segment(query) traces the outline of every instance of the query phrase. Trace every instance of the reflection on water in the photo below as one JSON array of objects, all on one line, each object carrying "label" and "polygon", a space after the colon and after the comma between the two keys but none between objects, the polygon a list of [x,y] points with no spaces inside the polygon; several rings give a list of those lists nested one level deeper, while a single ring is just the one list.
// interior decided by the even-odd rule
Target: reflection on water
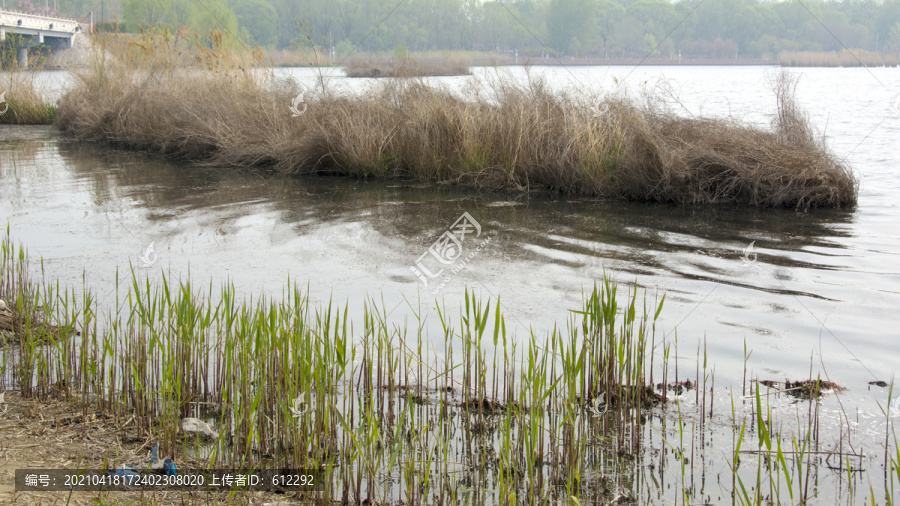
[{"label": "reflection on water", "polygon": [[[116,267],[140,266],[139,257],[152,242],[159,261],[152,267],[217,279],[232,278],[243,291],[278,291],[288,277],[309,282],[317,297],[357,300],[371,295],[395,302],[434,298],[434,285],[423,287],[408,268],[464,211],[472,214],[492,241],[437,296],[454,301],[466,286],[503,298],[504,305],[522,327],[547,327],[566,318],[566,310],[577,307],[582,291],[606,272],[624,281],[635,280],[652,294],[667,293],[666,334],[678,323],[679,335],[692,341],[707,334],[726,362],[735,358],[736,344],[758,343],[757,357],[774,348],[768,367],[786,374],[802,368],[821,331],[815,314],[830,315],[829,327],[875,328],[886,323],[883,305],[872,306],[870,300],[898,293],[889,282],[878,282],[875,273],[856,272],[855,213],[837,210],[800,213],[793,211],[698,207],[571,199],[554,195],[480,194],[449,186],[403,180],[371,181],[336,178],[306,178],[218,168],[202,168],[170,163],[160,158],[76,142],[43,128],[4,130],[2,169],[3,205],[16,234],[72,281],[86,269],[92,282],[112,277]],[[877,336],[851,331],[840,338],[852,344],[877,343]],[[744,261],[741,252],[753,241],[756,263]],[[855,294],[870,301],[853,308]],[[870,285],[848,281],[872,277]],[[890,375],[889,367],[876,374]]]}]

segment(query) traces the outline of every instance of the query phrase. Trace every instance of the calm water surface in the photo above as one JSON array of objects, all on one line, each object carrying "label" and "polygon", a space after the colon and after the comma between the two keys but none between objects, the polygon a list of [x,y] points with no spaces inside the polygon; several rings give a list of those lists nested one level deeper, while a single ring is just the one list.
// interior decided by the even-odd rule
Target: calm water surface
[{"label": "calm water surface", "polygon": [[[487,194],[405,180],[375,181],[266,175],[227,168],[201,168],[170,163],[160,158],[75,142],[48,128],[0,126],[0,219],[9,221],[13,235],[43,259],[47,274],[79,287],[83,275],[102,301],[113,301],[116,268],[125,273],[130,263],[156,279],[162,270],[201,281],[230,279],[245,294],[279,294],[288,279],[307,284],[314,302],[333,299],[359,309],[367,296],[381,301],[397,321],[412,318],[414,308],[435,325],[435,299],[456,308],[466,287],[485,297],[500,298],[509,323],[523,340],[531,328],[543,332],[564,321],[604,272],[623,283],[636,282],[651,298],[667,294],[657,339],[678,340],[681,364],[693,370],[698,342],[705,338],[718,385],[740,385],[745,341],[752,354],[747,363],[752,375],[779,380],[822,374],[849,389],[860,413],[873,414],[887,399],[887,390],[868,387],[869,380],[889,380],[900,371],[900,208],[900,112],[890,106],[900,89],[900,68],[883,69],[804,69],[796,93],[817,128],[837,154],[848,159],[861,180],[860,203],[856,210],[819,210],[807,212],[609,202],[545,195]],[[771,121],[776,99],[768,84],[777,71],[766,67],[618,67],[546,68],[531,69],[559,88],[624,89],[633,95],[667,81],[681,101],[669,101],[685,115],[731,115],[764,127]],[[424,287],[409,268],[464,211],[477,220],[488,243],[476,253],[475,242],[463,244],[464,256],[475,253],[466,266],[435,295],[435,281]],[[316,73],[308,68],[281,71],[312,87]],[[331,83],[364,94],[367,83],[334,76]],[[146,268],[139,259],[152,242],[157,262]],[[466,77],[435,80],[452,87],[463,87]],[[756,253],[745,260],[742,253],[752,242]],[[524,78],[524,70],[515,69],[511,78]]]}]

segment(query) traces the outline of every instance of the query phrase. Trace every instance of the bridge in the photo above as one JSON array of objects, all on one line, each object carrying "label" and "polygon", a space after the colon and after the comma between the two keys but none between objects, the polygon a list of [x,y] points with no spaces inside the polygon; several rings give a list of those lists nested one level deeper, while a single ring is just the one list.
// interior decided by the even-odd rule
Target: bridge
[{"label": "bridge", "polygon": [[[28,61],[28,48],[37,45],[47,45],[51,50],[55,50],[71,48],[75,37],[82,31],[79,22],[75,20],[49,17],[0,10],[0,44],[11,44],[17,48],[17,59],[20,67],[27,67]],[[11,34],[19,35],[10,37]]]}]

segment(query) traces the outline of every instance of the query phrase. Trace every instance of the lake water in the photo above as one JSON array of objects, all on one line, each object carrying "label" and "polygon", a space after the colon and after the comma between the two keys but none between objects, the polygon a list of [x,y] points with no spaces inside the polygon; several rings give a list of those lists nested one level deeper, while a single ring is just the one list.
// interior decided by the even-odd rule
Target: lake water
[{"label": "lake water", "polygon": [[[650,298],[667,295],[656,339],[678,340],[680,366],[694,371],[698,342],[704,339],[718,385],[741,387],[745,344],[752,353],[747,361],[748,374],[761,379],[804,379],[821,375],[847,388],[844,402],[862,426],[871,418],[871,431],[885,425],[877,405],[888,402],[887,390],[867,385],[872,380],[889,381],[900,372],[900,161],[899,69],[803,69],[797,90],[798,99],[829,146],[852,165],[862,184],[856,210],[772,210],[723,207],[688,207],[568,198],[564,196],[479,193],[450,186],[402,180],[377,181],[273,175],[229,168],[201,168],[102,146],[79,143],[45,127],[0,127],[0,218],[9,222],[14,237],[43,259],[47,275],[80,287],[83,274],[101,301],[111,302],[116,269],[126,273],[130,262],[146,275],[158,278],[162,270],[203,282],[231,279],[242,294],[279,294],[289,278],[308,286],[313,301],[335,300],[359,309],[367,297],[379,300],[398,322],[412,318],[411,306],[436,324],[435,301],[457,308],[467,288],[486,298],[500,298],[508,323],[523,340],[531,327],[541,333],[565,321],[604,272],[624,285],[635,282]],[[681,100],[671,103],[685,115],[732,116],[767,127],[776,108],[769,81],[780,70],[766,67],[682,67],[532,67],[555,86],[613,90],[625,88],[633,95],[666,79]],[[461,245],[466,265],[435,294],[436,279],[424,287],[409,268],[465,212],[481,226],[480,237]],[[314,86],[314,69],[281,70],[307,86]],[[364,94],[366,82],[333,76],[332,83]],[[449,86],[462,86],[467,77],[433,79]],[[524,79],[524,69],[513,69],[507,78]],[[55,74],[50,78],[64,85],[66,77]],[[477,69],[475,79],[493,71]]]}]

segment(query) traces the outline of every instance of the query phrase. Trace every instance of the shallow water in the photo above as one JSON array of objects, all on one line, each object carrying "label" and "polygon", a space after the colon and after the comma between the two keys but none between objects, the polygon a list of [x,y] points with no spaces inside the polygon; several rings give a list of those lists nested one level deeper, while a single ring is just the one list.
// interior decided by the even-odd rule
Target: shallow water
[{"label": "shallow water", "polygon": [[[399,322],[413,317],[411,306],[435,325],[434,299],[456,308],[466,287],[485,297],[500,298],[508,320],[521,340],[532,327],[541,335],[556,323],[564,325],[570,309],[579,309],[583,294],[606,273],[623,283],[637,282],[650,298],[667,295],[656,339],[678,340],[680,367],[695,370],[698,342],[705,338],[718,387],[741,386],[746,342],[748,376],[779,380],[824,376],[847,388],[843,405],[873,432],[885,423],[877,404],[887,403],[887,389],[867,386],[870,380],[889,380],[900,371],[897,322],[900,303],[900,151],[900,112],[890,106],[900,87],[900,69],[804,69],[797,91],[800,102],[838,155],[847,159],[862,180],[858,209],[795,211],[609,202],[545,195],[493,194],[404,180],[372,181],[263,174],[244,170],[192,167],[141,154],[71,141],[48,127],[0,127],[0,216],[9,222],[13,236],[43,258],[47,275],[80,287],[83,272],[102,303],[113,300],[116,268],[125,274],[130,263],[149,276],[158,278],[162,269],[203,282],[231,279],[241,293],[278,295],[288,279],[307,284],[314,301],[333,299],[359,309],[367,296],[380,300]],[[731,115],[765,126],[775,109],[775,97],[766,84],[775,71],[765,67],[532,68],[556,86],[615,90],[619,81],[633,94],[665,77],[679,95],[684,114]],[[467,264],[435,294],[436,278],[425,287],[409,268],[465,212],[481,225],[480,237],[461,244]],[[282,70],[307,86],[313,86],[313,69]],[[363,93],[365,82],[333,77],[335,83]],[[465,77],[433,79],[460,88]],[[839,409],[833,400],[825,400],[825,409]],[[446,274],[463,261],[447,266]]]}]

